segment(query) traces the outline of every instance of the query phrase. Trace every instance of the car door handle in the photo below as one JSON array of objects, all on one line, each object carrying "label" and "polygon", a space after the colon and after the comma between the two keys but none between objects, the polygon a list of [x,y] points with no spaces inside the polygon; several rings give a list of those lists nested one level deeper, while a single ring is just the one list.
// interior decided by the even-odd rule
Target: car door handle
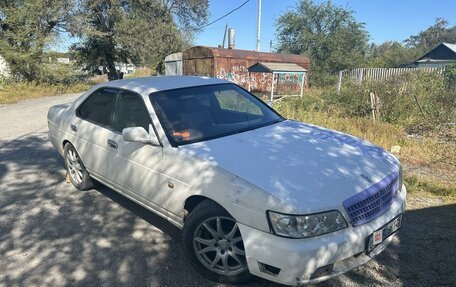
[{"label": "car door handle", "polygon": [[107,142],[108,146],[112,148],[117,149],[118,147],[117,143],[114,141],[110,139],[108,139]]},{"label": "car door handle", "polygon": [[77,132],[77,130],[78,130],[76,125],[72,124],[71,123],[70,127],[72,131]]}]

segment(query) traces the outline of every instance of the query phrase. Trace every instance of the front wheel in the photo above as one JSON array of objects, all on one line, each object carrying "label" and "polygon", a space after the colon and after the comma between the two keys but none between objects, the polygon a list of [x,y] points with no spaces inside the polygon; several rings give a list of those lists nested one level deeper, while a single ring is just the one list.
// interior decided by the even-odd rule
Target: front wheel
[{"label": "front wheel", "polygon": [[243,242],[237,223],[223,208],[214,202],[208,200],[199,204],[190,214],[184,226],[183,234],[184,240],[184,248],[186,255],[192,266],[201,274],[209,279],[217,282],[238,284],[248,281],[253,277],[248,270]]},{"label": "front wheel", "polygon": [[70,180],[75,187],[80,190],[86,190],[90,189],[94,187],[93,181],[87,171],[75,148],[69,143],[67,143],[64,148],[64,156],[65,166],[67,170]]}]

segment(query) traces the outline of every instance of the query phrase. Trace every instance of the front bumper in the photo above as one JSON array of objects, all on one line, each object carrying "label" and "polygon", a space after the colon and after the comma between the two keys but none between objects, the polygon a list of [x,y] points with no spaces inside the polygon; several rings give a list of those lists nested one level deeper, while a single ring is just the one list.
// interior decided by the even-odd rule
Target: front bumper
[{"label": "front bumper", "polygon": [[324,235],[306,239],[291,239],[281,237],[238,223],[243,239],[249,271],[255,275],[279,283],[289,285],[299,285],[320,282],[341,274],[350,270],[368,261],[373,257],[383,251],[392,240],[392,236],[387,239],[375,248],[368,257],[365,251],[366,238],[374,231],[380,228],[399,214],[405,212],[406,188],[402,185],[402,190],[395,199],[390,208],[383,214],[377,218],[365,224],[354,227],[350,226],[343,230]]}]

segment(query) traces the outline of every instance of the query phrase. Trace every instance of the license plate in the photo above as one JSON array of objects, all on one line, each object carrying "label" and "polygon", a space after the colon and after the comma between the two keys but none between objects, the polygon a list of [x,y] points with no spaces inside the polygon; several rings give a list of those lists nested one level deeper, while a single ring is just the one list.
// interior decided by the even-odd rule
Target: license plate
[{"label": "license plate", "polygon": [[400,214],[392,220],[379,229],[375,231],[367,238],[366,249],[366,253],[368,254],[377,246],[385,240],[390,236],[394,234],[401,226],[402,220],[402,214]]}]

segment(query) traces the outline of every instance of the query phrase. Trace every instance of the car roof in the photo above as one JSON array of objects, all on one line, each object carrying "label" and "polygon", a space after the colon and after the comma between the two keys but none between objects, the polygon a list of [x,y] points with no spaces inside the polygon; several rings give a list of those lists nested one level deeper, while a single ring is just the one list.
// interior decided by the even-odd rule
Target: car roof
[{"label": "car roof", "polygon": [[194,76],[155,76],[153,77],[144,77],[112,81],[100,84],[95,88],[110,87],[131,90],[143,95],[149,95],[150,93],[167,90],[198,86],[231,83],[231,82],[224,80],[215,78]]}]

